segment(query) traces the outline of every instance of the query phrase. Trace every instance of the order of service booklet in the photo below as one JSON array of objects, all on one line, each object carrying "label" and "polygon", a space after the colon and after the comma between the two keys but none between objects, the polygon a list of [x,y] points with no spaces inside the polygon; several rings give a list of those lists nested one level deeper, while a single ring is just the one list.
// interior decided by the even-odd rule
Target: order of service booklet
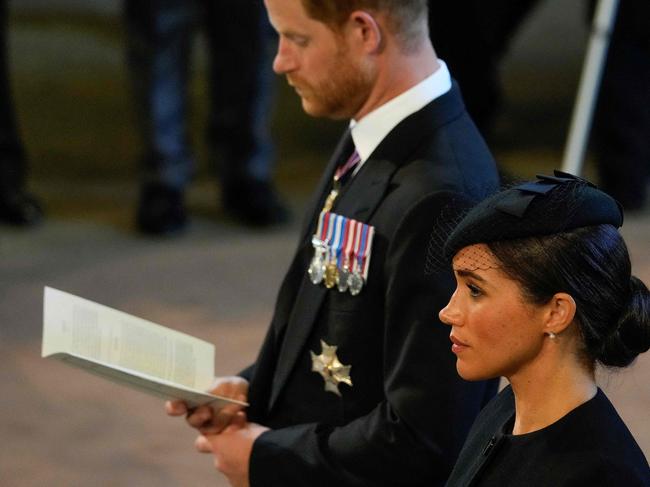
[{"label": "order of service booklet", "polygon": [[191,407],[210,403],[219,408],[228,403],[247,404],[205,392],[214,380],[214,346],[200,339],[56,289],[45,287],[42,351],[42,357],[55,358],[107,379],[162,398],[183,400]]}]

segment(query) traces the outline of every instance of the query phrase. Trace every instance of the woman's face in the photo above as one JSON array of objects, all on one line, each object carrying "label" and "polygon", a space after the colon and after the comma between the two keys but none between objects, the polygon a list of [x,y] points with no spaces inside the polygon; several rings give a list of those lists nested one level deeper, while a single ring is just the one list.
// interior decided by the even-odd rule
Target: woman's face
[{"label": "woman's face", "polygon": [[484,243],[466,247],[458,252],[452,261],[457,284],[455,291],[446,307],[440,311],[439,315],[442,322],[452,327],[450,335],[452,350],[457,355],[457,370],[460,376],[467,380],[479,380],[500,376],[511,377],[531,366],[541,350],[544,339],[542,319],[543,307],[526,302],[519,284],[507,276],[500,268],[500,263]]}]

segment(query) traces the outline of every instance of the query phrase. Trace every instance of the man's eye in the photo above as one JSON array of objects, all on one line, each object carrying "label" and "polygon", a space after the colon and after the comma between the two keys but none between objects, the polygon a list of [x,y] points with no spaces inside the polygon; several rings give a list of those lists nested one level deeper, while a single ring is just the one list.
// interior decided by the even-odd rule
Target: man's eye
[{"label": "man's eye", "polygon": [[301,47],[305,47],[307,46],[309,42],[309,38],[305,36],[301,36],[297,35],[292,37],[292,41],[298,46]]},{"label": "man's eye", "polygon": [[469,289],[470,296],[475,297],[479,297],[482,293],[480,289],[476,286],[472,284],[467,284],[467,288]]}]

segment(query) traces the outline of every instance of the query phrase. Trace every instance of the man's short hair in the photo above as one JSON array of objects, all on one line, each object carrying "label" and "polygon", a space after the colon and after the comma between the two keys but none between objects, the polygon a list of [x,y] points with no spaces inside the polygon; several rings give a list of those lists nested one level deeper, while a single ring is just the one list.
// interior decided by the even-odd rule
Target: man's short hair
[{"label": "man's short hair", "polygon": [[303,6],[310,17],[327,25],[334,30],[340,28],[347,20],[352,12],[356,10],[363,10],[372,13],[384,13],[389,21],[389,27],[394,35],[407,47],[413,46],[414,43],[422,39],[423,34],[428,36],[427,32],[422,32],[421,24],[424,19],[428,19],[428,0],[302,0]]}]

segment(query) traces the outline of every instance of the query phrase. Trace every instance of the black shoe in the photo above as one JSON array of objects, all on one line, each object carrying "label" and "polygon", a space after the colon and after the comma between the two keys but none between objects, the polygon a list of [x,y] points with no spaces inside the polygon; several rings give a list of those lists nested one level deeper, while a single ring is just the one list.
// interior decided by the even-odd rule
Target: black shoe
[{"label": "black shoe", "polygon": [[187,225],[187,217],[184,202],[184,195],[182,191],[158,184],[150,184],[144,186],[141,191],[139,204],[137,214],[137,226],[140,231],[150,235],[165,236],[169,236],[180,233],[186,229]]},{"label": "black shoe", "polygon": [[39,203],[33,196],[26,192],[21,190],[6,190],[0,193],[0,221],[6,223],[19,226],[32,226],[40,222],[43,217],[43,210]]},{"label": "black shoe", "polygon": [[287,209],[281,202],[271,184],[267,182],[249,180],[230,185],[223,189],[222,199],[225,210],[235,218],[246,224],[256,226],[269,226],[287,223],[290,215]]}]

